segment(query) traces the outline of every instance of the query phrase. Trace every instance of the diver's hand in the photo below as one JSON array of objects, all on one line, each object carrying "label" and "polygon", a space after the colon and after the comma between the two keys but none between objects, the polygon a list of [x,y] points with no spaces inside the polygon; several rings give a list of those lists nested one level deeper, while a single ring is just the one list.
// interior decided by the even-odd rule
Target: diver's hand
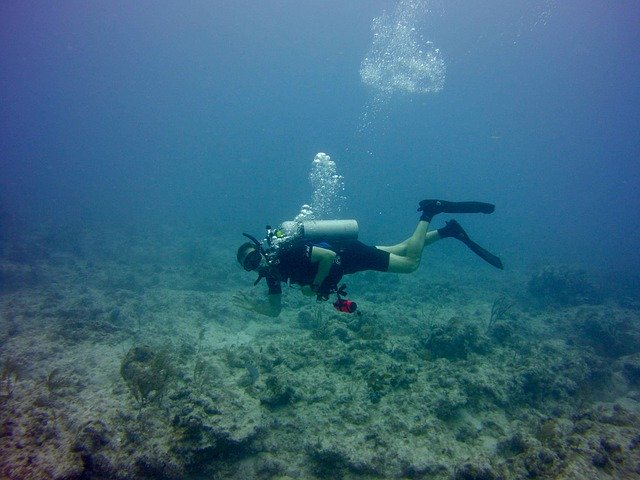
[{"label": "diver's hand", "polygon": [[251,296],[241,291],[235,294],[232,298],[232,303],[236,306],[245,310],[267,316],[272,317],[277,317],[280,313],[282,308],[281,301],[281,294],[270,294],[267,301],[258,300]]},{"label": "diver's hand", "polygon": [[256,312],[256,303],[255,299],[254,299],[244,292],[236,292],[232,298],[232,303],[238,307],[249,311]]}]

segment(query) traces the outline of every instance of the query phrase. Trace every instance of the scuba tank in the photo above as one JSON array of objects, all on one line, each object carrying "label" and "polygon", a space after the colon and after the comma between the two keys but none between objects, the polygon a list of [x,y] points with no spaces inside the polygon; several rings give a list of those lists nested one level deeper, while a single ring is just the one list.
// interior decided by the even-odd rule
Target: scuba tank
[{"label": "scuba tank", "polygon": [[[278,227],[274,229],[270,225],[266,225],[267,235],[262,243],[255,237],[244,232],[243,235],[251,240],[255,244],[256,248],[266,259],[269,264],[274,264],[278,249],[282,247],[291,241],[301,239],[321,242],[326,241],[356,240],[358,236],[358,224],[356,220],[350,219],[346,220],[315,220],[299,222],[291,221],[285,221]],[[266,241],[266,248],[262,245]]]},{"label": "scuba tank", "polygon": [[354,240],[358,238],[358,224],[356,220],[349,219],[347,220],[312,220],[299,223],[292,221],[283,222],[277,231],[282,232],[282,237],[287,238],[302,238],[312,240]]},{"label": "scuba tank", "polygon": [[315,221],[308,221],[302,222],[301,231],[303,238],[314,239],[343,240],[349,239],[354,240],[358,238],[358,225],[356,220],[319,220]]}]

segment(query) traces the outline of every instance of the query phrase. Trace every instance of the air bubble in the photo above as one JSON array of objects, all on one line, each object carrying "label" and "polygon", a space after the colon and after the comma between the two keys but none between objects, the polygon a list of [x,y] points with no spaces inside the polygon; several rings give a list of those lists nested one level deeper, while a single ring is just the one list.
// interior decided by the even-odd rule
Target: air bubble
[{"label": "air bubble", "polygon": [[360,74],[362,82],[373,89],[374,95],[361,117],[358,132],[364,132],[369,128],[373,117],[377,115],[395,93],[419,94],[436,93],[444,88],[446,73],[446,65],[442,54],[432,41],[424,41],[417,31],[417,23],[431,13],[426,0],[400,0],[392,16],[385,12],[379,17],[374,18],[372,22],[373,39],[369,50],[361,63]]},{"label": "air bubble", "polygon": [[343,177],[337,173],[337,168],[335,162],[331,160],[330,156],[324,153],[320,152],[315,157],[313,161],[309,179],[314,189],[311,204],[302,206],[299,214],[294,218],[294,222],[299,223],[310,220],[315,220],[336,218],[340,211],[341,204],[344,199],[342,194],[344,190],[344,184]]}]

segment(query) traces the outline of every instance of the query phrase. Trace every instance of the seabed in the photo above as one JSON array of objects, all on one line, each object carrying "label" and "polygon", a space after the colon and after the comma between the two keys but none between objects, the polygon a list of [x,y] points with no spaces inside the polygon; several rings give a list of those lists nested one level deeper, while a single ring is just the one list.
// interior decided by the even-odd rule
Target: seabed
[{"label": "seabed", "polygon": [[242,290],[264,295],[265,284],[252,288],[253,277],[235,265],[234,239],[170,231],[147,233],[83,233],[64,239],[35,234],[6,243],[1,261],[0,400],[0,478],[13,479],[486,479],[628,479],[640,477],[640,302],[634,289],[620,289],[580,270],[556,265],[496,272],[478,262],[459,263],[439,253],[427,253],[419,273],[403,276],[363,273],[346,279],[350,297],[358,303],[360,314],[343,314],[285,288],[285,310],[279,319],[260,317],[232,306],[232,293]]}]

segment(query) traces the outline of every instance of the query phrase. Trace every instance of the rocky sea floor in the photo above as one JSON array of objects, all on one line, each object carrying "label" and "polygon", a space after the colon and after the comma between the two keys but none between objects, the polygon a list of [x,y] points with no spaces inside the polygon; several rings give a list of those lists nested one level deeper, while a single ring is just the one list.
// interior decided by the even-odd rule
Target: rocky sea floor
[{"label": "rocky sea floor", "polygon": [[230,301],[238,289],[263,295],[265,286],[251,287],[254,278],[235,265],[233,244],[223,239],[195,238],[180,240],[167,231],[167,235],[86,239],[70,248],[58,248],[62,243],[37,237],[5,244],[1,264],[0,385],[0,478],[13,479],[380,479],[640,479],[640,302],[633,286],[623,292],[601,287],[585,273],[559,266],[496,273],[483,266],[456,268],[440,258],[432,267],[428,254],[419,273],[407,276],[366,273],[345,279],[361,313],[347,315],[286,289],[284,313],[276,320],[238,310]]}]

